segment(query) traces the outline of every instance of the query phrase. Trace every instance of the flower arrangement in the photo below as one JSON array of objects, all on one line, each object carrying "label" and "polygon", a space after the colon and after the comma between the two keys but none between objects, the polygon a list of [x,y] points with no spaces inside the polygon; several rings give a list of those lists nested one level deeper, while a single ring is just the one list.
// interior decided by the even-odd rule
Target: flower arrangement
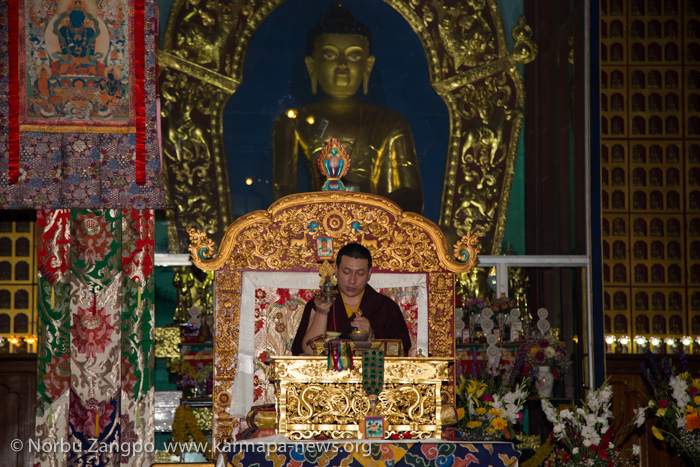
[{"label": "flower arrangement", "polygon": [[658,362],[651,352],[647,352],[648,365],[643,365],[643,372],[652,389],[654,398],[650,400],[647,407],[659,421],[658,425],[652,426],[652,432],[658,440],[667,440],[669,444],[684,453],[691,460],[693,465],[700,466],[700,376],[692,377],[687,368],[685,353],[681,351],[680,356],[681,371],[678,373],[668,357]]},{"label": "flower arrangement", "polygon": [[213,366],[211,363],[205,364],[200,361],[193,365],[188,361],[182,358],[176,358],[171,360],[166,364],[170,372],[178,375],[177,384],[178,389],[191,393],[196,397],[211,394],[213,387]]},{"label": "flower arrangement", "polygon": [[[572,409],[566,408],[559,411],[545,398],[541,398],[542,409],[547,419],[554,425],[552,435],[557,443],[555,449],[554,458],[548,462],[547,467],[557,466],[578,467],[618,467],[635,465],[623,455],[623,451],[617,448],[616,444],[626,436],[627,431],[631,429],[633,424],[639,427],[644,423],[644,411],[642,407],[635,411],[636,417],[627,425],[616,433],[613,424],[613,415],[610,409],[612,394],[612,389],[606,382],[596,390],[588,393],[585,405]],[[633,456],[639,456],[639,446],[635,445],[632,449]]]},{"label": "flower arrangement", "polygon": [[537,367],[546,366],[550,367],[552,373],[555,379],[560,379],[567,375],[572,369],[572,362],[568,352],[562,342],[556,340],[554,336],[550,334],[544,335],[537,333],[527,337],[523,344],[519,347],[519,354],[523,354],[525,359],[523,369],[523,373],[527,375],[534,375]]},{"label": "flower arrangement", "polygon": [[503,295],[499,298],[498,298],[492,303],[490,308],[492,309],[494,313],[509,313],[511,309],[516,308],[516,300],[513,298],[509,298]]},{"label": "flower arrangement", "polygon": [[465,315],[472,314],[481,314],[482,310],[488,306],[488,302],[486,298],[480,297],[470,298],[465,301],[463,305],[463,310]]},{"label": "flower arrangement", "polygon": [[513,364],[507,361],[495,360],[491,362],[485,362],[477,360],[475,351],[474,358],[471,364],[471,369],[467,378],[463,373],[460,377],[461,381],[456,391],[459,422],[458,428],[463,439],[480,440],[493,440],[512,439],[514,435],[514,425],[522,420],[524,403],[529,393],[530,380],[526,378],[516,381],[516,376],[520,373],[521,358]]}]

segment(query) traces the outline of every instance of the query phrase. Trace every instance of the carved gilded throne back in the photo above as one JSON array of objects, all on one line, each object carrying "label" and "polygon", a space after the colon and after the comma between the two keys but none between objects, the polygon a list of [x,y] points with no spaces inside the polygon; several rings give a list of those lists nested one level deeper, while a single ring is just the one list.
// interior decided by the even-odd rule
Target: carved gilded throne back
[{"label": "carved gilded throne back", "polygon": [[[443,234],[435,224],[419,215],[402,211],[396,204],[382,197],[352,192],[315,192],[288,196],[276,202],[267,211],[258,211],[239,218],[227,230],[217,255],[213,258],[213,242],[197,229],[190,229],[190,250],[194,264],[204,270],[215,271],[215,364],[213,436],[216,442],[233,441],[239,428],[239,419],[250,406],[241,400],[253,401],[252,388],[265,392],[266,387],[255,386],[255,378],[264,375],[264,355],[259,349],[280,354],[286,350],[304,304],[319,285],[315,238],[332,237],[335,250],[352,241],[364,244],[373,255],[373,285],[381,290],[401,288],[424,288],[427,316],[417,315],[415,337],[419,349],[433,357],[454,357],[454,274],[467,271],[477,264],[478,234],[466,234],[453,249],[449,248]],[[445,393],[443,397],[451,401],[453,394]],[[270,331],[260,333],[263,326]]]}]

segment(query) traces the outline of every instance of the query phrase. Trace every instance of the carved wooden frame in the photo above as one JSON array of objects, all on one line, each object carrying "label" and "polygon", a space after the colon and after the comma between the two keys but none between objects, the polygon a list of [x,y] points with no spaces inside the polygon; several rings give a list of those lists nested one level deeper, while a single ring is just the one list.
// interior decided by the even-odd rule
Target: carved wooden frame
[{"label": "carved wooden frame", "polygon": [[[198,229],[190,229],[190,252],[193,264],[206,271],[215,271],[215,322],[214,359],[215,371],[213,400],[214,406],[213,436],[215,445],[233,440],[239,421],[230,416],[231,388],[235,379],[239,337],[241,289],[242,272],[246,270],[267,271],[316,271],[315,238],[322,236],[332,237],[336,246],[359,241],[373,254],[373,272],[426,273],[428,294],[428,352],[431,357],[455,357],[454,321],[455,273],[466,272],[477,264],[479,233],[468,233],[450,250],[440,229],[431,221],[417,214],[404,212],[394,203],[385,198],[368,194],[347,192],[316,192],[288,196],[275,203],[266,211],[257,211],[236,220],[226,231],[217,255],[213,258],[214,242]],[[454,377],[453,373],[442,394],[446,403],[453,403]]]}]

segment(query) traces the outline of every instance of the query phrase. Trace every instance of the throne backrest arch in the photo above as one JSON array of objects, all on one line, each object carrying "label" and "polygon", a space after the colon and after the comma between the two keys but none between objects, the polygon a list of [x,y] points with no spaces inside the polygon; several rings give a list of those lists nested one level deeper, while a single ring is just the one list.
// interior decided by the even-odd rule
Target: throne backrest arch
[{"label": "throne backrest arch", "polygon": [[276,202],[265,211],[258,211],[239,218],[230,226],[223,238],[217,256],[212,259],[214,243],[195,228],[190,230],[192,262],[201,269],[215,271],[214,406],[213,436],[217,442],[234,440],[238,424],[237,415],[231,412],[232,396],[244,378],[237,378],[237,373],[253,375],[254,356],[246,353],[239,344],[255,330],[249,328],[250,321],[240,314],[245,300],[250,300],[250,293],[243,297],[244,278],[254,273],[278,272],[317,273],[319,264],[316,257],[316,238],[332,237],[335,251],[349,242],[360,242],[369,249],[373,257],[373,275],[403,273],[424,277],[427,303],[427,342],[420,342],[433,357],[455,357],[454,324],[454,274],[467,271],[477,264],[478,234],[468,234],[452,249],[448,249],[445,237],[434,223],[420,215],[403,211],[394,203],[385,198],[369,194],[348,192],[317,192],[291,195]]}]

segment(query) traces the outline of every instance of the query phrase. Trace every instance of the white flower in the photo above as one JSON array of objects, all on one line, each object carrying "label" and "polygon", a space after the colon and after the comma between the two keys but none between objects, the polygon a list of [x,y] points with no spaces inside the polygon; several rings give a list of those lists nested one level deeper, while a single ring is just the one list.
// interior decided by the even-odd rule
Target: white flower
[{"label": "white flower", "polygon": [[556,350],[552,347],[548,347],[544,349],[545,356],[548,358],[551,358],[555,356],[556,354]]},{"label": "white flower", "polygon": [[634,444],[632,448],[633,454],[633,455],[638,456],[640,455],[640,446],[636,444]]},{"label": "white flower", "polygon": [[561,423],[557,423],[559,424],[555,424],[553,428],[553,433],[556,435],[560,435],[565,429],[565,424]]},{"label": "white flower", "polygon": [[684,417],[681,417],[676,420],[678,429],[681,429],[685,427],[686,421]]},{"label": "white flower", "polygon": [[685,408],[690,401],[690,396],[688,393],[688,386],[687,381],[683,379],[677,375],[673,375],[669,383],[670,387],[673,388],[672,396],[675,400],[678,407],[681,408]]},{"label": "white flower", "polygon": [[[596,431],[594,427],[588,426],[584,426],[581,430],[581,435],[584,439],[584,445],[589,446],[592,444],[600,444],[600,440],[601,438],[597,431]],[[588,444],[586,445],[586,441]]]},{"label": "white flower", "polygon": [[568,419],[572,420],[574,419],[574,415],[573,414],[570,410],[566,409],[562,409],[559,414],[562,419],[564,420]]},{"label": "white flower", "polygon": [[541,402],[542,409],[548,421],[552,423],[556,423],[558,421],[558,417],[554,408],[551,403],[545,399],[542,399]]},{"label": "white flower", "polygon": [[594,427],[597,424],[602,422],[603,420],[599,419],[596,414],[588,414],[584,417],[585,423],[588,426]]},{"label": "white flower", "polygon": [[579,449],[578,447],[574,447],[572,450],[572,453],[573,455],[577,455],[579,453]]},{"label": "white flower", "polygon": [[638,408],[634,410],[635,413],[635,417],[634,422],[636,427],[638,428],[642,426],[645,422],[645,412],[644,408]]}]

